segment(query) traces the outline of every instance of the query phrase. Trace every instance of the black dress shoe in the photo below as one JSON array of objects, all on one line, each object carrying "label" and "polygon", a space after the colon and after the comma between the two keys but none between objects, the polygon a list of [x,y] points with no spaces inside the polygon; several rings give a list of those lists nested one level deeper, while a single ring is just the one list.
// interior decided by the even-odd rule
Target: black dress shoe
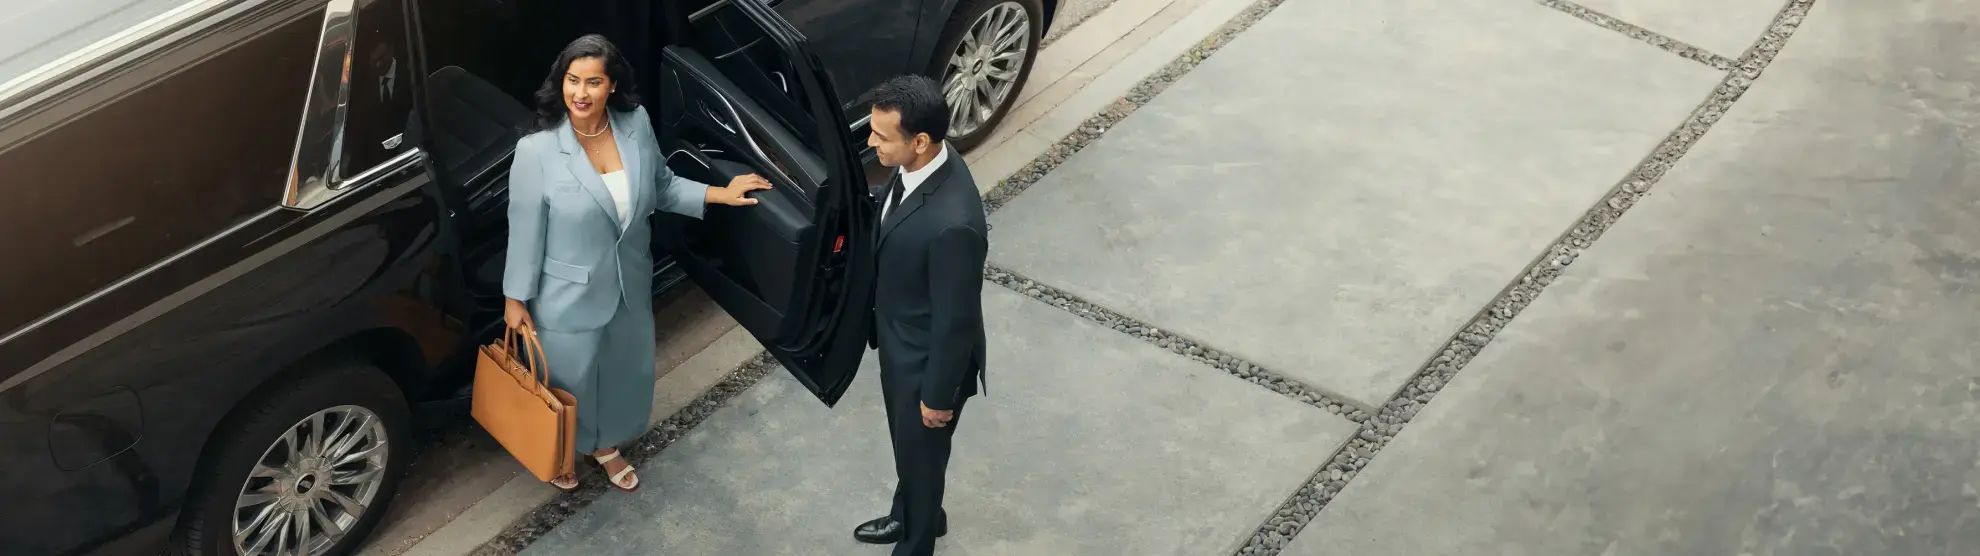
[{"label": "black dress shoe", "polygon": [[[854,537],[859,542],[871,544],[894,544],[902,540],[905,534],[905,525],[889,516],[884,516],[861,524],[855,528]],[[937,524],[935,533],[938,538],[946,535],[946,522]]]}]

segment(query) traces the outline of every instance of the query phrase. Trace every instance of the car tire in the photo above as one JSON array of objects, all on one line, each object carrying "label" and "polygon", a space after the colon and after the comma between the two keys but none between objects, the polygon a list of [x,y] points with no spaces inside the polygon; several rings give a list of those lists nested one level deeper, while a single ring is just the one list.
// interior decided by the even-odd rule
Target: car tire
[{"label": "car tire", "polygon": [[[1024,87],[1035,61],[1043,33],[1044,11],[1041,0],[962,0],[961,7],[952,13],[930,64],[928,75],[934,76],[951,105],[952,117],[948,141],[958,149],[967,151],[982,143],[1008,114]],[[993,78],[1003,66],[995,63],[996,51],[970,53],[962,49],[966,38],[997,33],[991,26],[1000,17],[1010,17],[1013,9],[1022,11],[1025,25],[1022,31],[1022,55],[1014,77],[1008,81],[998,81]],[[987,81],[995,98],[984,101],[973,99],[971,107],[979,110],[987,103],[992,109],[987,117],[966,119],[953,113],[967,109],[949,95],[957,71],[967,65],[977,73],[959,77],[977,83]],[[975,125],[966,125],[972,121],[981,121]]]},{"label": "car tire", "polygon": [[[401,389],[375,366],[354,357],[337,357],[296,370],[250,394],[216,429],[193,482],[170,553],[188,556],[239,556],[271,552],[277,543],[300,537],[293,516],[310,515],[307,531],[315,546],[308,554],[346,554],[354,551],[386,513],[410,459],[410,412]],[[240,551],[233,539],[237,523],[254,524],[257,514],[266,518],[240,546],[252,546],[262,533],[274,534],[260,551]],[[333,536],[323,524],[335,525],[342,533]],[[290,446],[304,455],[290,460]]]}]

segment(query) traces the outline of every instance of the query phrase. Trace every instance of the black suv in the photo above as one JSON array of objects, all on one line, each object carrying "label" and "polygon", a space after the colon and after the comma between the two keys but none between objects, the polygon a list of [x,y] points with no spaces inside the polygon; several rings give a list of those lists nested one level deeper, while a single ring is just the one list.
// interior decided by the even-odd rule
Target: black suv
[{"label": "black suv", "polygon": [[[863,355],[871,295],[871,203],[865,182],[864,103],[856,94],[893,73],[922,72],[942,79],[956,108],[954,144],[979,142],[1015,101],[1055,3],[1045,0],[136,0],[49,3],[0,24],[0,254],[0,539],[0,554],[338,554],[356,547],[386,510],[410,456],[410,415],[424,403],[459,398],[471,378],[473,348],[499,332],[507,157],[532,114],[525,104],[561,45],[582,33],[603,32],[628,52],[672,169],[709,184],[755,172],[775,183],[751,209],[711,207],[703,221],[655,215],[658,288],[692,279],[827,404],[837,402]],[[115,4],[103,13],[61,12]]]}]

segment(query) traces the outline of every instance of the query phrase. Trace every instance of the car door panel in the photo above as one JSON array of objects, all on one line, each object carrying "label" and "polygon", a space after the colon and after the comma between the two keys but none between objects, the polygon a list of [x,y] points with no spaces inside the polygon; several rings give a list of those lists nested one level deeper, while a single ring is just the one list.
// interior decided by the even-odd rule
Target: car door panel
[{"label": "car door panel", "polygon": [[[697,263],[705,264],[742,288],[739,299],[764,308],[761,317],[738,321],[753,330],[771,334],[779,327],[785,315],[780,309],[793,294],[794,278],[787,265],[801,255],[801,238],[814,233],[810,208],[785,186],[750,194],[758,203],[749,207],[709,206],[703,220],[688,227],[686,247]],[[669,160],[670,166],[683,177],[706,183],[724,183],[735,176],[760,172],[748,164],[712,158],[694,151],[692,146],[676,143],[684,148]]]},{"label": "car door panel", "polygon": [[765,346],[787,370],[826,404],[834,405],[849,385],[863,355],[872,308],[871,206],[864,193],[863,175],[823,64],[806,49],[803,37],[759,0],[733,0],[697,17],[688,41],[663,48],[658,131],[662,137],[669,168],[687,178],[718,185],[747,172],[761,175],[772,183],[772,189],[751,194],[759,203],[743,207],[711,206],[701,220],[656,215],[663,248],[671,250],[691,278]]},{"label": "car door panel", "polygon": [[[770,231],[794,246],[799,240],[801,229],[809,224],[808,207],[793,199],[795,195],[787,189],[774,189],[751,194],[759,203],[752,208],[759,212],[754,219],[767,223]],[[710,159],[716,183],[722,183],[740,176],[756,173],[755,169],[745,164],[719,159]]]},{"label": "car door panel", "polygon": [[[719,91],[725,85],[703,57],[692,51],[668,50],[663,75],[679,75],[684,96],[679,107],[685,114],[668,127],[678,130],[673,152],[692,153],[669,157],[670,168],[682,167],[684,161],[695,161],[696,165],[675,169],[691,179],[717,185],[726,183],[737,174],[761,174],[774,185],[770,190],[751,193],[758,204],[746,207],[710,206],[691,238],[689,250],[693,257],[744,288],[748,302],[769,307],[786,307],[794,292],[788,264],[800,256],[800,238],[816,233],[811,216],[815,208],[805,191],[814,190],[821,181],[808,179],[805,173],[780,171],[788,166],[789,156],[772,156],[770,152],[789,153],[789,144],[762,149],[761,133],[750,133],[752,126],[729,109],[747,99],[729,100]],[[772,308],[762,320],[739,321],[754,332],[772,336],[781,328],[785,311]],[[720,145],[721,156],[699,152],[702,145]],[[724,108],[708,109],[711,102]]]},{"label": "car door panel", "polygon": [[[827,181],[826,161],[815,152],[815,141],[792,130],[793,125],[812,125],[813,120],[782,115],[802,108],[784,99],[760,99],[744,92],[750,90],[728,77],[735,74],[761,74],[768,71],[738,54],[725,59],[711,59],[692,49],[669,48],[665,52],[669,67],[663,74],[677,79],[684,118],[690,118],[695,124],[685,138],[694,139],[696,134],[712,134],[735,146],[726,155],[733,157],[755,157],[783,176],[765,176],[788,179],[808,199],[814,196],[816,185]],[[765,41],[758,41],[748,49],[774,49]],[[780,101],[783,106],[765,106]]]}]

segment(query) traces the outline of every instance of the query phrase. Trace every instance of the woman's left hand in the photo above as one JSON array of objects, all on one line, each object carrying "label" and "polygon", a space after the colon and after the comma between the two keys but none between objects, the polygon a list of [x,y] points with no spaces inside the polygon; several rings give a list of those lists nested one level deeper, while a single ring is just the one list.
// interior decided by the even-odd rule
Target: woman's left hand
[{"label": "woman's left hand", "polygon": [[770,182],[755,173],[734,177],[726,187],[709,187],[707,194],[707,202],[713,204],[720,204],[732,206],[745,206],[757,204],[758,200],[747,197],[746,193],[757,190],[765,190],[771,188]]}]

